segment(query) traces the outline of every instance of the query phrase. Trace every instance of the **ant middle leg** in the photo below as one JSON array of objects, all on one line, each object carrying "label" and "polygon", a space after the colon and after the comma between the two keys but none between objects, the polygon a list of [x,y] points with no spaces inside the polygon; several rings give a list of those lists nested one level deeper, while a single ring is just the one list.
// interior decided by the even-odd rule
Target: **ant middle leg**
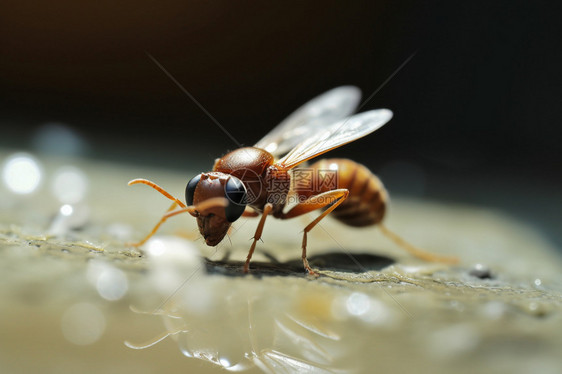
[{"label": "ant middle leg", "polygon": [[312,275],[319,275],[310,266],[307,259],[307,233],[311,231],[319,222],[342,203],[346,199],[349,194],[349,190],[345,189],[337,189],[312,196],[295,206],[286,213],[281,216],[282,219],[286,219],[296,217],[327,206],[331,204],[325,211],[305,227],[303,235],[302,248],[302,256],[303,264],[308,273]]}]

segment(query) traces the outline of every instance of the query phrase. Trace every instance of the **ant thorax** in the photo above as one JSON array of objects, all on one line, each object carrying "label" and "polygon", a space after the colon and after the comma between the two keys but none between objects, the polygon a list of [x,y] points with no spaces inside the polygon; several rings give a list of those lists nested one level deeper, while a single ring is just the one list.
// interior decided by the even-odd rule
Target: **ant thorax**
[{"label": "ant thorax", "polygon": [[267,202],[273,204],[274,208],[273,212],[274,216],[277,212],[281,212],[287,203],[287,198],[291,189],[291,179],[289,171],[278,167],[274,165],[272,165],[267,168],[265,179],[265,187],[267,194]]}]

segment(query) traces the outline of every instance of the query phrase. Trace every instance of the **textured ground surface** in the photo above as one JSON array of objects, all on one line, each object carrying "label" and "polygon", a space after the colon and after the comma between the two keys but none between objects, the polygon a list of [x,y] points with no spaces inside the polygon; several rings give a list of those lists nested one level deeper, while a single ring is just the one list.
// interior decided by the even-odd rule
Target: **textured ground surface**
[{"label": "textured ground surface", "polygon": [[195,232],[195,223],[190,216],[176,216],[140,251],[123,245],[124,241],[137,239],[147,232],[169,205],[161,196],[143,186],[125,187],[128,179],[148,176],[181,198],[187,177],[158,171],[76,161],[71,163],[86,175],[88,190],[68,217],[60,213],[62,202],[55,198],[49,183],[67,160],[42,160],[43,183],[33,195],[16,196],[2,185],[0,223],[0,362],[7,372],[74,372],[81,370],[112,372],[218,372],[223,369],[275,372],[369,372],[379,370],[443,373],[458,372],[558,373],[562,367],[562,292],[561,259],[537,232],[500,214],[475,207],[445,205],[434,202],[394,199],[387,225],[419,246],[461,258],[456,266],[424,263],[405,254],[374,229],[354,230],[325,219],[309,236],[311,264],[322,272],[318,279],[304,275],[299,258],[300,232],[312,216],[285,222],[269,220],[252,264],[252,275],[244,276],[240,269],[257,221],[248,218],[237,222],[230,239],[215,248],[205,247]]}]

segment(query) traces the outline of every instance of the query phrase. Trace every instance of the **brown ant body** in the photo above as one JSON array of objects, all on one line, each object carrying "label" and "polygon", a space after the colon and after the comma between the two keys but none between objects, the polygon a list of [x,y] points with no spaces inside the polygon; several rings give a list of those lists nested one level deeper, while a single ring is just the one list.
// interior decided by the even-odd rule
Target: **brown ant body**
[{"label": "brown ant body", "polygon": [[139,246],[146,242],[167,218],[186,212],[196,217],[199,230],[207,245],[214,246],[221,242],[233,222],[241,216],[261,216],[244,267],[244,272],[248,272],[250,261],[258,241],[261,237],[266,218],[270,215],[279,219],[290,219],[320,209],[325,210],[304,228],[302,244],[302,258],[305,269],[311,274],[315,274],[306,259],[307,235],[324,217],[330,214],[345,224],[357,227],[379,225],[385,235],[416,256],[429,261],[456,262],[454,258],[437,256],[423,251],[407,243],[382,225],[387,203],[387,193],[379,179],[364,166],[347,159],[320,160],[304,170],[306,174],[303,179],[303,169],[297,166],[324,153],[365,136],[381,127],[393,117],[389,109],[379,109],[348,116],[355,110],[360,98],[360,91],[356,87],[344,86],[329,91],[305,104],[252,147],[239,148],[216,160],[213,171],[199,174],[188,182],[186,189],[186,205],[154,183],[145,179],[130,180],[129,185],[140,183],[149,185],[174,202],[148,236],[134,245]]}]

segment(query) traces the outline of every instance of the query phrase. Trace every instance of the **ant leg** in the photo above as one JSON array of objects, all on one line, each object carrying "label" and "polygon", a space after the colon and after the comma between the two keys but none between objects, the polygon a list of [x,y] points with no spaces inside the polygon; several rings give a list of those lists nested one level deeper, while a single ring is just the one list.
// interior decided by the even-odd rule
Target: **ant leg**
[{"label": "ant leg", "polygon": [[455,264],[459,262],[459,260],[457,257],[449,256],[443,256],[427,252],[419,248],[412,245],[396,234],[388,229],[388,228],[381,223],[378,224],[378,225],[384,235],[386,236],[396,244],[414,256],[423,260],[431,262],[439,262],[449,264]]},{"label": "ant leg", "polygon": [[266,218],[273,208],[273,206],[271,203],[267,203],[264,207],[263,211],[262,216],[256,230],[255,234],[253,238],[253,242],[251,246],[243,269],[244,273],[249,273],[249,266],[251,258],[254,252],[257,241],[260,240],[265,222]]},{"label": "ant leg", "polygon": [[307,233],[311,231],[318,223],[345,200],[349,194],[348,189],[338,189],[336,190],[328,191],[311,197],[295,206],[290,210],[282,215],[281,218],[284,219],[292,218],[327,206],[333,204],[325,210],[325,211],[305,227],[303,236],[302,247],[302,256],[303,264],[308,273],[312,275],[319,275],[310,266],[308,262],[306,253],[307,239]]},{"label": "ant leg", "polygon": [[173,201],[181,207],[185,209],[186,205],[178,199],[173,196],[161,187],[155,183],[149,180],[140,178],[139,179],[135,179],[128,182],[129,187],[130,186],[136,184],[145,184],[153,188],[169,199]]}]

